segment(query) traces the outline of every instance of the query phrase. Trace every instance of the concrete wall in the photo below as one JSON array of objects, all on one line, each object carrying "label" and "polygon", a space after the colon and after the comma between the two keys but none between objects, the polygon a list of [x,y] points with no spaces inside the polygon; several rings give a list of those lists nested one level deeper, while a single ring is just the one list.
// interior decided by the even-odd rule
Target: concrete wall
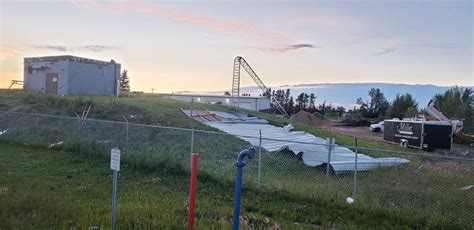
[{"label": "concrete wall", "polygon": [[[43,62],[25,63],[24,68],[24,89],[25,91],[45,93],[46,89],[46,73],[58,73],[58,95],[66,95],[68,88],[68,67],[69,69],[68,61],[60,61],[58,62]],[[27,72],[30,65],[33,69],[32,73]]]},{"label": "concrete wall", "polygon": [[[193,101],[198,103],[213,104],[217,104],[215,103],[231,106],[232,104],[232,97],[228,96],[208,95],[196,95],[174,94],[158,94],[165,98],[189,102]],[[267,98],[261,97],[240,97],[239,102],[239,107],[245,109],[257,111],[270,108],[270,102]]]}]

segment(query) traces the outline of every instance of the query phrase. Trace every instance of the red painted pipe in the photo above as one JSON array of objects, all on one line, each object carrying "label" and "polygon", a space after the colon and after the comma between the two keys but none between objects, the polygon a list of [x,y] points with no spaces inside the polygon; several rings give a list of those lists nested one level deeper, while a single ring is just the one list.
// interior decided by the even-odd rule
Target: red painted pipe
[{"label": "red painted pipe", "polygon": [[194,225],[195,202],[196,192],[197,183],[198,165],[198,161],[199,155],[196,153],[192,153],[191,166],[190,188],[189,197],[188,221],[188,230],[192,230]]}]

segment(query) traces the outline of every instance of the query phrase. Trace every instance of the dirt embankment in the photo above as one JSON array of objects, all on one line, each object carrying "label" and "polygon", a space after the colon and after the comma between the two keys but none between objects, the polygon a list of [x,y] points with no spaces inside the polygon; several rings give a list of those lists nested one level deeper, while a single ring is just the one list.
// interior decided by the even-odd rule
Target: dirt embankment
[{"label": "dirt embankment", "polygon": [[293,120],[304,124],[313,127],[319,127],[323,122],[324,121],[313,114],[302,110],[300,111],[290,118],[290,120]]}]

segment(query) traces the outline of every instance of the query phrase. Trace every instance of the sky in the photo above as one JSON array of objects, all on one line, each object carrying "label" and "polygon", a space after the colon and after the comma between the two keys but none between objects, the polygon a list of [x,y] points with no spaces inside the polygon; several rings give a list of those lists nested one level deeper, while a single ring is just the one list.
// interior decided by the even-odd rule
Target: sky
[{"label": "sky", "polygon": [[[236,56],[243,56],[267,86],[274,86],[318,83],[380,82],[418,84],[430,84],[446,86],[459,85],[474,85],[473,54],[473,3],[469,0],[440,0],[420,1],[394,0],[368,1],[342,0],[324,1],[228,1],[94,1],[88,0],[50,1],[0,0],[0,88],[8,87],[11,79],[23,79],[23,57],[59,55],[73,55],[108,61],[113,59],[122,64],[122,69],[127,69],[130,77],[132,90],[150,92],[152,88],[157,92],[200,91],[224,90],[231,88],[233,60]],[[248,76],[242,75],[242,86],[255,85]]]}]

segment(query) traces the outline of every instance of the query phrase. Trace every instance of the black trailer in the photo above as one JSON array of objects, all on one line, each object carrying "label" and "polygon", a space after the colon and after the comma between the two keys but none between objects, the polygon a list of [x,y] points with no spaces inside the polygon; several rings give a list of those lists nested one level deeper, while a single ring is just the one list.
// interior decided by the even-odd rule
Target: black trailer
[{"label": "black trailer", "polygon": [[446,122],[432,121],[402,120],[384,120],[384,140],[386,141],[398,143],[403,146],[424,149],[446,149],[451,150],[453,138],[452,131],[452,125]]}]

